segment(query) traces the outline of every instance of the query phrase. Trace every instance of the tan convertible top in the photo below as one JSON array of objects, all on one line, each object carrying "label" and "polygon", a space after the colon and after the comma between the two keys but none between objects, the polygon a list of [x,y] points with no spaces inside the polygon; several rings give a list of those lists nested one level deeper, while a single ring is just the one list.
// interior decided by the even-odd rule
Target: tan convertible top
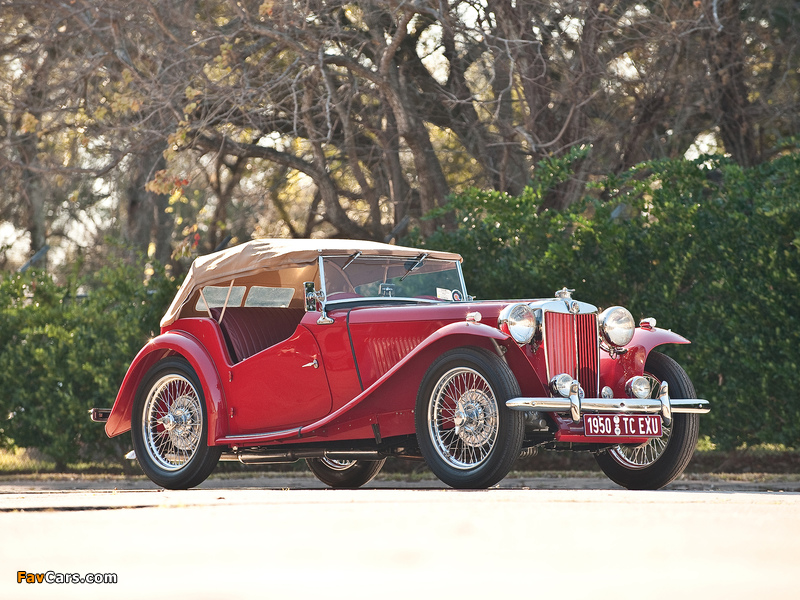
[{"label": "tan convertible top", "polygon": [[336,239],[262,239],[251,241],[214,253],[197,258],[193,263],[185,280],[161,321],[161,326],[165,327],[176,320],[183,305],[198,289],[208,285],[227,283],[232,279],[253,275],[260,272],[307,266],[316,264],[320,256],[341,256],[362,252],[364,256],[385,256],[414,257],[426,252],[430,258],[462,261],[461,256],[453,253],[425,250],[367,241]]}]

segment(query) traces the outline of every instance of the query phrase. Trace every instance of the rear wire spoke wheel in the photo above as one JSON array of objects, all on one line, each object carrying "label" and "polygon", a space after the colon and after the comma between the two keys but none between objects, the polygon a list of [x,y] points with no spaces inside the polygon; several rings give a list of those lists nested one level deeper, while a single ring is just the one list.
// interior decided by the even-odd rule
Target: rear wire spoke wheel
[{"label": "rear wire spoke wheel", "polygon": [[216,465],[221,453],[221,447],[208,447],[207,442],[207,420],[205,402],[201,386],[196,374],[188,362],[181,358],[172,357],[159,361],[149,372],[139,389],[134,403],[132,423],[132,439],[137,458],[144,472],[155,483],[168,489],[186,489],[197,485],[206,479]]},{"label": "rear wire spoke wheel", "polygon": [[306,459],[307,466],[320,481],[331,487],[341,489],[353,489],[361,487],[372,480],[378,474],[385,463],[385,459],[375,461],[357,460],[341,460],[325,458],[312,458]]},{"label": "rear wire spoke wheel", "polygon": [[446,352],[433,363],[424,377],[418,393],[415,415],[417,437],[421,452],[432,471],[445,483],[452,487],[465,489],[490,487],[505,477],[521,451],[524,434],[523,414],[506,408],[505,401],[520,394],[518,384],[507,364],[495,354],[481,348],[465,347]]},{"label": "rear wire spoke wheel", "polygon": [[[629,489],[652,490],[662,488],[681,475],[692,458],[699,434],[699,414],[678,413],[673,415],[671,426],[662,426],[662,437],[653,438],[640,445],[618,445],[596,455],[597,462],[606,475],[621,486]],[[695,398],[696,394],[692,382],[679,364],[669,357],[658,352],[651,352],[646,362],[644,376],[651,381],[651,398],[657,398],[660,384],[664,381],[668,382],[670,396],[676,398]]]}]

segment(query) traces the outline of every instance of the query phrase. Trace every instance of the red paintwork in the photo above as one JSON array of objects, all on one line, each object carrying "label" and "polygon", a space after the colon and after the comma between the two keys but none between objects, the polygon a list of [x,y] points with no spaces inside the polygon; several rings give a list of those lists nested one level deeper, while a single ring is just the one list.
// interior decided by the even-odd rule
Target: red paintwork
[{"label": "red paintwork", "polygon": [[181,355],[190,363],[200,379],[208,410],[208,443],[213,444],[215,440],[228,430],[224,417],[226,413],[225,397],[217,368],[230,360],[218,327],[211,319],[184,319],[182,324],[184,331],[174,328],[151,340],[136,356],[124,379],[105,429],[108,436],[112,437],[130,430],[133,404],[137,390],[148,371],[159,359],[172,355]]},{"label": "red paintwork", "polygon": [[[208,409],[210,445],[247,446],[374,438],[376,424],[382,438],[414,434],[414,408],[418,389],[430,364],[442,353],[461,346],[480,346],[496,352],[505,347],[503,356],[516,376],[523,396],[539,397],[548,395],[544,351],[527,346],[521,348],[496,326],[499,312],[508,302],[485,302],[420,305],[359,307],[330,310],[334,324],[318,325],[319,312],[307,312],[293,336],[234,365],[217,323],[209,318],[179,318],[145,346],[135,358],[123,382],[105,429],[110,437],[130,430],[132,407],[138,387],[156,361],[170,355],[182,355],[192,365],[201,382]],[[642,374],[647,354],[656,346],[667,343],[690,343],[685,338],[664,330],[637,329],[627,353],[613,359],[602,351],[600,359],[600,387],[607,385],[624,398],[624,384],[630,376]],[[584,437],[582,426],[555,414],[558,441],[586,443],[607,443],[606,439]],[[478,310],[483,317],[481,323],[466,323],[466,314]],[[641,443],[647,439],[615,440],[619,443]],[[319,368],[312,367],[316,358]]]},{"label": "red paintwork", "polygon": [[[229,368],[229,380],[223,384],[228,402],[230,420],[229,435],[236,435],[258,433],[275,429],[297,427],[321,418],[331,412],[331,393],[325,373],[326,354],[321,353],[314,336],[301,324],[290,338]],[[320,367],[304,366],[312,363],[316,358]]]},{"label": "red paintwork", "polygon": [[448,350],[466,345],[491,347],[491,338],[502,344],[509,344],[508,337],[497,329],[483,325],[457,322],[445,326],[433,333],[365,390],[354,398],[325,417],[302,427],[256,436],[230,436],[217,441],[227,445],[261,444],[279,440],[308,442],[313,441],[347,439],[367,439],[373,437],[372,424],[381,423],[381,437],[414,434],[413,408],[416,400],[416,391],[432,359]]},{"label": "red paintwork", "polygon": [[310,331],[319,345],[321,354],[324,358],[325,371],[328,381],[332,399],[332,410],[336,409],[362,392],[358,377],[348,336],[346,319],[348,311],[333,311],[329,314],[334,318],[334,323],[327,325],[318,325],[316,321],[319,317],[319,313],[307,313],[301,324]]},{"label": "red paintwork", "polygon": [[679,335],[667,330],[657,328],[649,329],[637,328],[631,341],[627,347],[627,352],[615,358],[602,351],[600,357],[600,387],[607,386],[611,387],[616,397],[624,397],[625,391],[625,384],[630,377],[643,374],[646,360],[648,355],[655,347],[665,344],[690,344],[689,340]]}]

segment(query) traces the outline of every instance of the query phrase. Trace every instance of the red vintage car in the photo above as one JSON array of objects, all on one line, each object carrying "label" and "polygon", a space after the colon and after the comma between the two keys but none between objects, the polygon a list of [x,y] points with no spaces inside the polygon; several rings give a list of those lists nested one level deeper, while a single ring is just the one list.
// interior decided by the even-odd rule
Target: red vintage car
[{"label": "red vintage car", "polygon": [[112,409],[93,409],[93,419],[104,422],[109,437],[131,431],[135,455],[144,471],[157,485],[174,489],[192,488],[206,479],[220,459],[252,464],[306,461],[312,472],[328,486],[354,488],[371,481],[389,457],[424,460],[437,477],[454,488],[487,488],[503,479],[520,456],[542,449],[591,451],[609,478],[630,489],[660,489],[681,474],[691,457],[698,437],[698,414],[708,412],[708,402],[696,398],[692,383],[677,362],[653,349],[665,343],[686,344],[686,338],[655,327],[654,318],[636,324],[629,311],[616,305],[602,310],[574,299],[566,288],[545,299],[474,301],[467,293],[458,254],[351,240],[257,240],[197,259],[162,321],[160,335],[149,342],[133,360]]}]

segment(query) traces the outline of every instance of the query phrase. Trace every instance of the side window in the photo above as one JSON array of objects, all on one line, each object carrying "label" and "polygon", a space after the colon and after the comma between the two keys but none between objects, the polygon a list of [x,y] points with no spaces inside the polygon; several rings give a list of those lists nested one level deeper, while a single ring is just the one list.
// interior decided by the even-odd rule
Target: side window
[{"label": "side window", "polygon": [[[202,289],[203,294],[199,296],[198,300],[194,309],[201,312],[207,312],[206,304],[203,299],[203,295],[211,308],[224,307],[226,298],[228,298],[227,307],[236,307],[241,306],[246,288],[245,286],[234,286],[232,289],[227,286],[207,286]],[[227,297],[230,288],[230,298]]]},{"label": "side window", "polygon": [[281,288],[258,286],[252,286],[247,296],[245,303],[245,307],[277,307],[288,308],[294,294],[294,288]]}]

